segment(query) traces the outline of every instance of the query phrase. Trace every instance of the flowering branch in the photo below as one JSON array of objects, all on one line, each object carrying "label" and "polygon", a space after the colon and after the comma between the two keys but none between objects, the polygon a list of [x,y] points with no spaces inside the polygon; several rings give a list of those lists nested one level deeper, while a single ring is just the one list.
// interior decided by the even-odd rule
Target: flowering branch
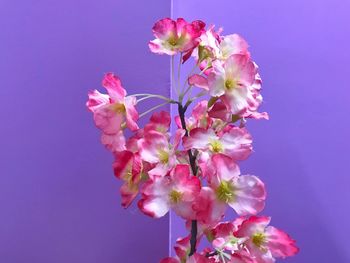
[{"label": "flowering branch", "polygon": [[[114,156],[113,168],[115,176],[123,182],[120,189],[122,206],[128,208],[139,195],[138,207],[145,214],[154,218],[160,218],[172,210],[185,221],[190,234],[177,240],[175,246],[176,256],[163,259],[160,263],[267,263],[274,262],[276,258],[283,258],[294,255],[298,252],[295,242],[284,232],[269,225],[271,218],[263,216],[257,216],[264,208],[266,197],[265,184],[255,175],[241,175],[239,163],[249,157],[252,152],[252,137],[245,127],[246,119],[268,119],[268,113],[257,111],[262,102],[261,89],[262,84],[257,65],[253,62],[246,41],[237,34],[223,36],[212,27],[206,29],[203,21],[194,21],[188,24],[182,17],[175,20],[167,18],[157,21],[152,30],[156,38],[148,44],[153,53],[171,55],[172,87],[178,95],[178,101],[158,94],[145,93],[128,95],[119,78],[112,73],[108,73],[103,77],[102,85],[108,93],[103,94],[96,90],[91,91],[86,105],[92,113],[96,125],[101,131],[101,142]],[[167,111],[154,112],[159,108],[169,104],[177,104],[178,114],[174,119],[178,129],[172,135],[169,131],[172,118]],[[195,65],[188,75],[185,84],[181,87],[181,65],[192,57]],[[139,114],[136,108],[139,102],[157,99],[165,101]],[[227,207],[234,210],[238,217],[230,221],[223,221]],[[207,238],[211,246],[198,253],[197,246],[202,238]],[[152,113],[148,123],[143,127],[139,127],[138,119]],[[180,59],[175,80],[174,60],[177,55]],[[186,116],[189,107],[195,100],[199,100],[190,113]],[[127,138],[125,129],[130,130],[133,134]],[[192,97],[192,91],[195,87],[200,90]],[[197,67],[201,70],[198,74],[194,73]],[[209,100],[202,99],[205,95]],[[186,96],[186,103],[182,103]]]}]

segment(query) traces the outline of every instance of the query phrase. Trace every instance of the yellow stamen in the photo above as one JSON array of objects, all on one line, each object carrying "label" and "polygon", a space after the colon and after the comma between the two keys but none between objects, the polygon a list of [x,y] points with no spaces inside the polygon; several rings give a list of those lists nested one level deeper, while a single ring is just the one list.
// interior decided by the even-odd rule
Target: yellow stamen
[{"label": "yellow stamen", "polygon": [[172,36],[166,41],[172,46],[176,46],[177,44],[177,39],[173,36]]},{"label": "yellow stamen", "polygon": [[253,244],[260,248],[265,242],[266,240],[265,234],[263,233],[256,233],[252,236],[252,240]]},{"label": "yellow stamen", "polygon": [[220,184],[216,190],[216,194],[218,199],[223,202],[227,203],[232,202],[235,200],[235,196],[234,191],[235,189],[231,182],[225,181],[221,181]]},{"label": "yellow stamen", "polygon": [[158,153],[160,162],[164,164],[168,163],[169,159],[169,153],[166,151],[162,149],[160,149]]},{"label": "yellow stamen", "polygon": [[218,140],[212,140],[210,143],[210,150],[213,152],[218,153],[223,151],[223,147],[222,143]]},{"label": "yellow stamen", "polygon": [[112,105],[112,110],[115,112],[121,114],[119,113],[124,113],[126,112],[125,105],[121,103],[116,103]]},{"label": "yellow stamen", "polygon": [[175,190],[173,190],[169,193],[170,201],[175,204],[181,201],[182,197],[182,193]]},{"label": "yellow stamen", "polygon": [[225,84],[226,89],[230,90],[236,87],[237,85],[237,84],[236,80],[232,79],[226,79]]}]

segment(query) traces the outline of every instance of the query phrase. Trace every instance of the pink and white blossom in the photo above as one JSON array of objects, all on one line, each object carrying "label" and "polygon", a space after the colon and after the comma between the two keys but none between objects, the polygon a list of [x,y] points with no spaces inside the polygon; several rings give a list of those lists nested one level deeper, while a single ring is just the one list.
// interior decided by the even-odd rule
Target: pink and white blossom
[{"label": "pink and white blossom", "polygon": [[252,86],[255,81],[255,77],[257,73],[257,68],[248,55],[235,54],[228,58],[224,63],[217,61],[213,64],[213,70],[208,77],[208,84],[209,94],[214,97],[220,97],[232,114],[242,114],[251,106],[255,105],[257,103],[252,91]]},{"label": "pink and white blossom", "polygon": [[174,55],[179,52],[185,52],[193,50],[199,43],[199,38],[204,31],[205,23],[199,20],[194,21],[189,23],[181,17],[176,20],[172,20],[171,18],[165,18],[156,22],[153,28],[153,33],[156,38],[149,43],[149,47],[152,52],[160,54]]},{"label": "pink and white blossom", "polygon": [[191,131],[189,137],[184,137],[184,141],[183,144],[185,149],[196,149],[201,150],[201,152],[209,157],[214,154],[221,153],[226,155],[236,160],[243,160],[247,158],[252,151],[252,138],[246,129],[233,126],[227,126],[225,132],[217,134],[212,128],[206,129],[200,128],[196,128]]},{"label": "pink and white blossom", "polygon": [[95,124],[103,133],[111,135],[116,134],[123,129],[124,121],[129,129],[133,131],[137,130],[138,126],[136,122],[138,118],[138,114],[135,108],[136,102],[136,97],[126,97],[126,90],[122,87],[120,79],[112,73],[107,73],[104,77],[102,84],[107,91],[108,94],[102,94],[95,90],[89,93],[89,99],[86,104],[89,110],[93,112]]},{"label": "pink and white blossom", "polygon": [[226,206],[223,202],[219,202],[216,196],[215,191],[211,188],[204,185],[201,189],[200,193],[194,201],[192,208],[196,214],[196,218],[199,222],[199,223],[203,225],[203,229],[217,224],[223,217],[226,210]]},{"label": "pink and white blossom", "polygon": [[265,186],[261,180],[255,176],[251,175],[240,175],[240,169],[231,158],[222,154],[215,154],[211,160],[211,164],[215,172],[210,176],[208,178],[209,186],[215,191],[216,197],[219,201],[227,204],[236,211],[237,214],[242,216],[249,215],[254,215],[260,212],[264,208],[266,196]]},{"label": "pink and white blossom", "polygon": [[129,151],[123,151],[115,153],[115,161],[113,165],[114,173],[117,178],[123,180],[124,182],[120,189],[122,198],[122,206],[126,208],[130,205],[137,195],[139,191],[139,186],[142,179],[142,164],[140,159],[138,155],[133,153]]},{"label": "pink and white blossom", "polygon": [[[268,113],[258,111],[263,99],[261,94],[262,84],[257,65],[253,61],[249,52],[247,43],[239,34],[222,35],[221,29],[215,31],[213,25],[206,30],[204,22],[198,20],[190,23],[181,18],[175,19],[165,18],[156,22],[153,28],[155,39],[149,42],[149,48],[154,53],[174,56],[179,54],[179,67],[174,67],[173,77],[178,75],[179,81],[172,78],[178,97],[168,98],[159,94],[141,93],[128,96],[118,77],[112,73],[106,73],[101,84],[106,90],[106,95],[96,90],[89,92],[86,107],[92,112],[95,124],[101,131],[101,142],[114,156],[113,168],[115,176],[123,182],[120,188],[122,206],[128,208],[139,195],[138,207],[145,214],[154,218],[160,218],[172,210],[185,221],[189,232],[188,236],[178,239],[175,246],[175,256],[164,258],[160,263],[273,263],[278,258],[283,258],[295,255],[298,251],[294,240],[282,231],[269,225],[270,217],[255,217],[265,206],[266,192],[264,183],[255,175],[242,175],[238,163],[248,158],[252,152],[252,137],[244,125],[248,119],[269,119]],[[140,128],[137,123],[138,117],[143,117],[168,103],[177,105],[179,115],[174,118],[178,128],[174,133],[170,128],[172,115],[167,111],[154,112],[147,124]],[[186,78],[187,82],[181,89],[181,65],[193,56],[195,67]],[[136,107],[136,103],[150,99],[166,101],[147,109],[139,116]],[[240,216],[232,221],[223,222],[227,207],[231,207]],[[209,246],[201,250],[200,242],[203,237],[207,238]],[[186,115],[187,110],[198,100],[191,113]],[[191,92],[195,88],[200,88],[199,93]]]},{"label": "pink and white blossom", "polygon": [[268,226],[272,218],[266,217],[259,217],[253,216],[243,221],[239,228],[235,233],[235,236],[240,237],[245,237],[249,238],[244,242],[250,253],[257,263],[265,263],[274,262],[276,258],[283,258],[295,255],[299,250],[296,246],[294,240],[289,237],[286,233],[272,226]]},{"label": "pink and white blossom", "polygon": [[[209,128],[213,121],[212,120],[209,116],[208,113],[208,109],[207,104],[208,106],[208,101],[204,100],[196,104],[193,109],[192,112],[191,116],[189,118],[185,118],[186,127],[188,131],[190,131],[195,128],[202,128],[206,129]],[[182,126],[181,121],[179,116],[175,116],[175,121],[179,129],[180,128],[181,130]]]},{"label": "pink and white blossom", "polygon": [[218,59],[226,61],[230,56],[237,54],[239,54],[244,55],[249,57],[250,55],[249,51],[248,50],[248,44],[245,39],[243,39],[240,35],[236,34],[232,34],[230,35],[222,36],[219,47],[219,52],[220,52],[217,57]]},{"label": "pink and white blossom", "polygon": [[155,165],[153,169],[149,171],[149,175],[151,176],[155,175],[159,176],[163,176],[167,174],[176,164],[176,151],[183,135],[184,135],[184,130],[179,130],[175,133],[174,140],[173,144],[170,143],[168,136],[162,133],[158,132],[154,130],[150,130],[145,133],[143,138],[138,141],[138,146],[141,158],[145,161]]},{"label": "pink and white blossom", "polygon": [[171,208],[180,216],[186,219],[192,219],[193,217],[192,209],[190,204],[195,200],[200,191],[201,185],[199,180],[197,177],[191,176],[189,165],[178,164],[171,172],[168,176],[155,176],[146,182],[142,190],[142,198],[139,202],[139,209],[146,214],[152,217],[158,218],[164,216]]}]

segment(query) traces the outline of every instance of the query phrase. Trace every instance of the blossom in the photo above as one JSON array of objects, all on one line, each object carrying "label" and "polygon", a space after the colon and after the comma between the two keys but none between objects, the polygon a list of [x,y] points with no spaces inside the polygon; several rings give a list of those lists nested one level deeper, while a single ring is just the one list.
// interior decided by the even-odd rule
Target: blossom
[{"label": "blossom", "polygon": [[250,55],[248,49],[248,44],[245,39],[243,39],[240,35],[236,34],[230,34],[232,35],[227,35],[222,37],[220,42],[219,49],[219,53],[216,57],[221,60],[225,60],[229,58],[231,56],[236,54],[240,54],[245,55],[249,57]]},{"label": "blossom", "polygon": [[229,57],[224,63],[218,62],[213,63],[213,69],[208,78],[208,87],[210,96],[220,97],[232,114],[243,114],[250,106],[254,106],[258,103],[255,97],[253,96],[252,87],[255,81],[255,77],[257,73],[257,68],[248,55],[236,54]]},{"label": "blossom", "polygon": [[208,65],[210,66],[212,60],[215,60],[220,52],[219,48],[220,44],[220,38],[221,28],[217,33],[214,29],[214,26],[210,26],[209,29],[204,32],[200,37],[200,43],[197,48],[197,52],[192,53],[195,57],[200,63],[200,69],[204,69],[208,67]]},{"label": "blossom", "polygon": [[170,143],[168,136],[164,134],[154,130],[150,130],[144,134],[144,138],[139,140],[138,144],[140,155],[143,160],[155,165],[153,169],[149,171],[149,175],[153,176],[154,175],[163,176],[171,170],[176,164],[176,157],[175,153],[177,148],[184,133],[184,130],[178,130],[175,135],[173,144]]},{"label": "blossom", "polygon": [[[188,236],[183,238],[178,238],[174,247],[175,253],[176,253],[176,257],[170,257],[162,259],[160,263],[210,263],[215,262],[205,257],[203,253],[199,254],[200,253],[195,253],[190,257],[189,258],[190,248],[190,241],[191,235]],[[199,240],[197,240],[198,244]]]},{"label": "blossom", "polygon": [[169,257],[164,259],[159,262],[161,263],[213,263],[216,261],[212,261],[214,260],[208,258],[203,255],[196,253],[194,254],[186,260],[185,261],[181,261],[179,258]]},{"label": "blossom", "polygon": [[260,179],[252,175],[240,175],[240,168],[235,164],[231,158],[222,154],[216,154],[210,159],[212,160],[211,164],[215,172],[208,178],[209,185],[215,192],[217,200],[227,204],[235,210],[237,214],[242,216],[247,215],[254,215],[260,212],[264,208],[266,195],[264,183]]},{"label": "blossom", "polygon": [[222,28],[217,31],[214,30],[214,26],[211,26],[207,31],[202,34],[200,38],[201,40],[196,52],[193,53],[199,64],[201,70],[203,70],[204,74],[207,75],[212,71],[212,63],[216,60],[223,62],[228,59],[231,55],[240,54],[250,56],[248,49],[248,45],[246,41],[242,37],[237,34],[233,34],[224,36],[221,35]]},{"label": "blossom", "polygon": [[108,95],[100,93],[99,91],[95,90],[88,92],[88,100],[86,103],[87,108],[91,111],[94,112],[97,108],[110,102],[109,97]]},{"label": "blossom", "polygon": [[299,250],[296,246],[294,240],[289,237],[286,233],[272,226],[268,226],[271,220],[271,217],[260,217],[252,216],[242,222],[238,229],[234,234],[238,237],[245,237],[249,238],[244,242],[250,253],[257,263],[264,263],[275,262],[274,258],[283,258],[295,255]]},{"label": "blossom", "polygon": [[139,190],[139,185],[142,179],[142,166],[141,161],[138,155],[126,150],[119,152],[115,153],[115,161],[113,165],[114,173],[117,178],[123,180],[124,182],[120,189],[122,197],[122,206],[126,208],[130,205],[137,195]]},{"label": "blossom", "polygon": [[[189,118],[185,118],[186,128],[189,132],[190,131],[195,128],[205,128],[205,129],[209,128],[212,123],[212,119],[209,117],[207,109],[208,101],[204,100],[199,102],[193,108],[191,116]],[[175,116],[175,121],[178,127],[182,128],[181,120],[179,116]]]},{"label": "blossom", "polygon": [[107,149],[113,153],[115,153],[121,151],[126,150],[126,140],[124,136],[123,131],[120,130],[114,134],[110,134],[102,133],[101,138],[101,142]]},{"label": "blossom", "polygon": [[183,164],[178,164],[171,172],[169,176],[155,176],[146,182],[142,190],[142,198],[139,202],[139,207],[141,211],[150,216],[156,218],[164,216],[171,208],[180,216],[187,218],[191,218],[192,210],[190,209],[190,205],[194,200],[200,191],[200,182],[198,178],[192,175],[191,177],[189,165]]},{"label": "blossom", "polygon": [[[238,164],[249,157],[252,152],[252,137],[245,127],[247,119],[268,119],[268,113],[258,111],[263,99],[261,94],[262,84],[258,69],[249,52],[247,43],[239,34],[222,35],[222,29],[214,30],[214,25],[205,30],[205,23],[199,20],[187,22],[182,18],[175,19],[165,18],[156,22],[152,29],[155,39],[149,42],[150,52],[180,57],[178,72],[173,71],[172,78],[178,75],[179,81],[173,80],[179,99],[165,97],[157,94],[143,93],[128,96],[119,78],[112,73],[106,73],[101,84],[107,91],[105,95],[96,90],[89,92],[86,106],[93,114],[95,124],[101,131],[101,142],[114,155],[113,170],[115,176],[123,182],[120,188],[122,206],[127,209],[139,195],[138,208],[145,214],[154,218],[160,218],[172,210],[179,216],[185,220],[189,235],[176,241],[174,257],[163,258],[160,263],[274,263],[275,259],[294,255],[299,251],[294,242],[286,233],[269,225],[270,217],[255,217],[265,206],[266,192],[264,184],[259,178],[253,175],[242,175]],[[147,124],[140,128],[137,123],[139,117],[136,107],[137,103],[149,99],[160,99],[166,101],[148,109],[139,116],[143,117],[168,103],[177,105],[179,116],[174,117],[178,128],[174,133],[170,130],[171,116],[167,111],[154,112]],[[187,78],[188,87],[180,85],[181,67],[190,57],[194,57],[195,66]],[[227,207],[232,208],[239,217],[229,222],[223,222]],[[199,251],[199,243],[205,235],[211,246]],[[192,107],[192,103],[204,96],[209,100],[199,100],[192,110],[192,114],[186,115],[187,110]],[[192,92],[193,86],[202,90],[196,93]],[[125,133],[127,127],[130,131]]]},{"label": "blossom", "polygon": [[268,120],[269,116],[267,112],[263,112],[261,113],[257,111],[259,107],[263,100],[262,96],[260,93],[261,89],[262,81],[259,74],[256,74],[254,82],[250,89],[252,98],[254,98],[250,101],[252,102],[246,110],[242,115],[243,118],[261,119],[265,119]]},{"label": "blossom", "polygon": [[212,226],[216,224],[223,218],[226,208],[226,204],[219,202],[216,196],[215,191],[211,188],[204,185],[201,189],[200,193],[194,201],[192,208],[196,214],[196,218],[202,226],[203,229]]},{"label": "blossom", "polygon": [[226,130],[218,135],[212,128],[206,129],[200,128],[196,128],[191,131],[189,137],[184,137],[183,141],[184,148],[188,150],[194,148],[202,151],[203,155],[207,155],[210,156],[214,154],[221,153],[231,157],[235,160],[243,160],[247,158],[252,151],[252,138],[246,129],[233,126],[227,126]]},{"label": "blossom", "polygon": [[171,120],[171,118],[169,112],[163,111],[159,111],[161,112],[157,112],[153,113],[148,124],[146,124],[144,129],[146,133],[147,132],[153,130],[158,132],[161,133],[166,134],[170,126]]},{"label": "blossom", "polygon": [[231,122],[232,120],[232,115],[225,105],[222,101],[216,101],[210,109],[209,108],[208,114],[210,117],[220,119],[226,122]]},{"label": "blossom", "polygon": [[153,33],[156,38],[149,43],[149,47],[152,52],[160,54],[174,55],[179,52],[186,52],[194,49],[199,43],[199,38],[204,30],[205,23],[199,20],[194,21],[191,23],[186,22],[183,18],[178,18],[176,21],[169,18],[165,18],[156,22],[153,28]]},{"label": "blossom", "polygon": [[[244,118],[263,119],[270,119],[266,112],[259,113],[258,109],[263,100],[261,93],[261,86],[262,82],[259,73],[255,74],[253,82],[249,86],[244,86],[237,82],[231,82],[230,78],[225,79],[223,69],[221,63],[216,63],[214,69],[219,69],[217,72],[213,71],[208,78],[197,74],[190,76],[188,80],[189,84],[200,88],[206,90],[213,95],[221,94],[223,96],[213,98],[214,103],[210,105],[208,113],[211,118],[218,118],[228,122],[233,122],[238,119]],[[231,84],[235,85],[234,89],[227,88],[226,85],[230,86]],[[214,84],[214,77],[217,82]],[[218,72],[222,72],[220,77]],[[217,101],[220,97],[222,101]],[[214,87],[218,89],[213,91]],[[212,81],[209,83],[209,78]],[[226,87],[223,89],[223,84]],[[257,65],[253,65],[257,68]]]},{"label": "blossom", "polygon": [[89,93],[89,98],[86,104],[89,110],[93,112],[94,116],[94,120],[97,127],[102,130],[103,133],[111,135],[118,133],[122,128],[124,121],[126,121],[126,125],[130,130],[134,131],[138,129],[138,126],[136,122],[138,118],[138,114],[135,108],[136,102],[136,97],[126,97],[126,90],[122,87],[120,79],[112,73],[106,73],[102,82],[103,87],[106,89],[108,94],[102,94],[95,90]]},{"label": "blossom", "polygon": [[234,233],[237,229],[237,224],[234,222],[221,222],[214,227],[215,228],[210,229],[207,233],[208,240],[212,242],[213,248],[218,252],[230,252],[225,254],[230,258],[231,262],[252,262],[250,261],[244,261],[243,257],[244,258],[247,254],[242,244],[246,241],[247,237],[239,238],[235,236],[234,237]]}]

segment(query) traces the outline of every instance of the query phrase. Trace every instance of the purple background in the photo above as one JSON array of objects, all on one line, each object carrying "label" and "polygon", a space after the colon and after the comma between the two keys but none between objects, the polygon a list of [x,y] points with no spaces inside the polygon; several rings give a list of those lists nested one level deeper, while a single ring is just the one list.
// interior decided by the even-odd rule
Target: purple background
[{"label": "purple background", "polygon": [[[169,91],[169,64],[167,58],[150,54],[146,45],[151,36],[150,30],[155,20],[170,14],[170,1],[159,0],[145,1],[80,1],[76,0],[44,1],[2,0],[0,4],[0,116],[1,120],[0,133],[0,261],[6,263],[29,262],[43,263],[68,262],[126,262],[156,262],[167,253],[168,219],[154,220],[141,216],[135,207],[125,211],[119,206],[118,183],[113,177],[111,167],[112,157],[98,142],[99,134],[84,106],[87,89],[99,88],[103,72],[113,71],[119,74],[129,92],[152,91],[168,95]],[[346,263],[350,261],[348,242],[350,213],[348,209],[350,179],[346,168],[350,161],[350,155],[344,152],[349,148],[350,125],[348,119],[350,112],[348,80],[350,68],[346,63],[350,58],[349,0],[304,1],[200,0],[174,1],[174,17],[182,16],[188,19],[201,19],[225,28],[225,33],[239,33],[249,41],[254,59],[260,64],[264,85],[264,110],[270,111],[271,121],[250,122],[249,127],[255,138],[255,154],[242,165],[243,172],[256,174],[266,182],[269,194],[265,214],[273,217],[272,224],[286,230],[297,240],[301,250],[300,255],[285,262]],[[171,239],[184,234],[182,223],[172,220]]]},{"label": "purple background", "polygon": [[155,56],[148,51],[147,42],[152,38],[151,27],[156,19],[170,15],[170,2],[162,0],[142,1],[118,1],[114,0],[94,1],[64,0],[49,1],[0,0],[0,123],[0,263],[63,263],[114,263],[157,262],[168,253],[168,218],[153,220],[140,214],[135,207],[125,211],[120,207],[119,184],[112,174],[112,157],[99,142],[99,133],[94,126],[91,114],[84,108],[88,89],[99,88],[103,74],[108,71],[114,71],[120,76],[129,93],[151,91],[169,95],[169,61],[167,57]]},{"label": "purple background", "polygon": [[[271,0],[265,1],[239,0],[222,0],[218,1],[200,0],[174,1],[173,17],[182,16],[189,20],[198,19],[224,27],[224,34],[239,33],[248,40],[253,57],[260,66],[264,84],[263,94],[265,101],[263,109],[270,113],[271,121],[251,121],[248,126],[255,139],[255,153],[242,166],[243,173],[252,173],[258,175],[266,184],[268,192],[267,206],[263,214],[272,215],[272,224],[287,231],[298,241],[301,251],[298,256],[284,262],[350,263],[349,237],[350,229],[349,192],[350,179],[348,166],[350,162],[349,146],[350,126],[349,122],[350,108],[349,98],[350,54],[350,20],[349,16],[350,2],[346,0],[299,0],[289,1]],[[172,239],[184,234],[182,223],[172,218]]]}]

